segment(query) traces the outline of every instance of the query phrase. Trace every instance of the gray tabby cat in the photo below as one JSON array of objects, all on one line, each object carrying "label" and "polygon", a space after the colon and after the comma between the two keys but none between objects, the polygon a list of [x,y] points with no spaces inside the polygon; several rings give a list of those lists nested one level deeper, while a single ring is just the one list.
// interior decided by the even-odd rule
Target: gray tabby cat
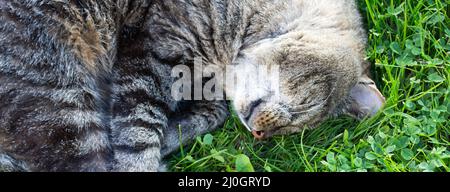
[{"label": "gray tabby cat", "polygon": [[[281,77],[280,98],[270,100],[272,91],[268,89],[264,101],[259,98],[233,98],[233,105],[242,120],[257,138],[266,138],[274,134],[284,134],[298,131],[305,126],[315,126],[330,115],[350,113],[358,117],[374,114],[382,105],[383,99],[371,80],[364,75],[365,64],[363,54],[365,41],[355,3],[351,0],[284,1],[258,0],[183,0],[152,1],[110,0],[103,1],[79,0],[22,0],[12,1],[0,0],[0,169],[11,171],[157,171],[161,157],[170,153],[180,145],[178,132],[182,133],[182,144],[198,135],[217,128],[227,117],[226,104],[222,101],[195,101],[177,102],[171,97],[170,88],[175,79],[170,76],[172,66],[179,64],[191,65],[195,57],[201,57],[207,64],[221,66],[232,64],[239,66],[251,63],[281,66]],[[251,95],[251,90],[240,90]]]}]

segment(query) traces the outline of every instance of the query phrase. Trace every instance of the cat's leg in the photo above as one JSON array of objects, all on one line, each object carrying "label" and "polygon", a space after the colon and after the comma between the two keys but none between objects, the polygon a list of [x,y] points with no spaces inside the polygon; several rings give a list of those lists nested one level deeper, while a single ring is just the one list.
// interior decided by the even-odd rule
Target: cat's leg
[{"label": "cat's leg", "polygon": [[[36,2],[2,1],[0,7],[0,148],[14,159],[19,160],[27,164],[30,171],[106,171],[112,152],[109,147],[108,129],[103,109],[107,102],[107,90],[102,90],[108,84],[101,76],[109,64],[108,49],[110,36],[109,31],[96,28],[100,27],[91,16],[77,8],[69,2],[63,1]],[[106,18],[98,18],[110,22]]]},{"label": "cat's leg", "polygon": [[175,108],[175,103],[170,94],[170,89],[172,78],[170,74],[171,68],[152,58],[150,53],[148,40],[149,36],[142,31],[138,34],[126,34],[118,51],[118,60],[114,70],[116,74],[114,82],[113,91],[115,95],[113,102],[111,130],[112,128],[112,141],[115,159],[115,163],[113,171],[130,171],[134,172],[149,171],[157,171],[161,158],[160,151],[163,139],[163,130],[167,128],[168,119],[166,115]]},{"label": "cat's leg", "polygon": [[[104,121],[104,115],[97,105],[102,96],[93,91],[91,86],[80,82],[72,82],[67,85],[59,82],[51,83],[42,77],[51,73],[55,76],[55,72],[43,71],[40,75],[32,76],[25,76],[1,74],[0,97],[0,144],[3,149],[17,158],[26,162],[30,165],[32,171],[106,171],[108,154],[110,154],[107,127]],[[32,70],[23,70],[30,72]],[[56,76],[52,78],[60,78]]]},{"label": "cat's leg", "polygon": [[169,120],[169,126],[164,132],[165,138],[163,147],[161,151],[162,156],[164,157],[177,150],[180,148],[180,145],[184,145],[194,140],[196,136],[204,134],[213,131],[222,126],[225,121],[229,115],[226,101],[192,101],[192,105],[190,106],[184,111],[177,112],[172,115]]}]

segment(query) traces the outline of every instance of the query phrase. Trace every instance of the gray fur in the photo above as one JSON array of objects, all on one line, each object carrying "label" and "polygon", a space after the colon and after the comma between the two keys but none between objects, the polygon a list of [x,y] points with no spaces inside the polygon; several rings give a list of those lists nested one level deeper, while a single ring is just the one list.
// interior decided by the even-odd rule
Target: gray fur
[{"label": "gray fur", "polygon": [[[169,71],[169,66],[150,65],[153,61],[144,54],[139,57],[131,55],[132,48],[127,51],[119,47],[129,47],[133,40],[144,36],[145,30],[136,26],[143,26],[150,5],[150,1],[88,1],[19,0],[21,1],[1,1],[0,34],[0,97],[0,146],[4,159],[14,159],[27,164],[30,171],[156,171],[160,157],[159,150],[162,130],[167,124],[165,114],[161,114],[163,110],[173,110],[175,106],[159,83],[168,84],[164,72]],[[158,112],[142,109],[142,105],[151,105]],[[143,54],[147,44],[134,45]],[[153,105],[148,102],[160,101]]]}]

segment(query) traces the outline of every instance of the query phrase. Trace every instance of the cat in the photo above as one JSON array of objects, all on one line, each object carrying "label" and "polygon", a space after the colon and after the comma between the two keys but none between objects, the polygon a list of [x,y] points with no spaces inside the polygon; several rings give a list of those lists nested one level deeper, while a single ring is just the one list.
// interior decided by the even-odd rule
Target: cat
[{"label": "cat", "polygon": [[[195,58],[201,58],[206,64],[222,67],[229,65],[242,66],[254,63],[261,65],[280,65],[280,94],[285,100],[271,100],[269,89],[265,99],[250,97],[231,97],[231,104],[242,121],[257,138],[267,138],[275,134],[295,133],[305,126],[315,126],[331,115],[346,113],[359,117],[375,114],[384,100],[371,80],[365,76],[366,63],[363,56],[365,40],[355,3],[350,0],[337,1],[329,0],[308,1],[302,0],[277,1],[271,0],[183,0],[152,1],[148,0],[107,0],[103,1],[79,0],[58,1],[46,0],[23,0],[19,1],[0,1],[0,154],[0,169],[12,171],[159,171],[161,158],[176,150],[179,145],[190,141],[197,135],[217,129],[225,120],[228,114],[226,101],[177,101],[172,98],[170,87],[176,79],[171,76],[171,70],[175,65],[184,64],[191,67]],[[238,90],[251,95],[251,90]]]},{"label": "cat", "polygon": [[153,38],[151,42],[155,56],[166,60],[192,64],[194,58],[202,58],[202,62],[222,69],[232,64],[237,76],[256,75],[254,69],[248,65],[279,68],[279,79],[268,75],[249,83],[260,84],[254,89],[249,89],[244,86],[224,86],[232,107],[241,121],[257,139],[264,139],[276,135],[296,133],[307,127],[314,128],[329,117],[346,114],[359,119],[375,115],[383,106],[385,99],[369,75],[370,63],[365,60],[366,35],[355,0],[313,0],[288,0],[284,1],[266,0],[224,0],[220,1],[184,0],[166,0],[154,4],[151,9],[153,15],[149,21],[151,27],[150,34]]}]

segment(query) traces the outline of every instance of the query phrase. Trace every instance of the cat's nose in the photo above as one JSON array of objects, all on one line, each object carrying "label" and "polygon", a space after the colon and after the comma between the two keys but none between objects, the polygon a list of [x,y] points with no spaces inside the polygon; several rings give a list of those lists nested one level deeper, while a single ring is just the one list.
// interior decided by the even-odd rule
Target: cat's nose
[{"label": "cat's nose", "polygon": [[255,111],[251,119],[246,123],[252,128],[251,130],[252,134],[256,139],[261,140],[269,138],[274,134],[280,129],[286,126],[291,122],[291,118],[290,114],[286,111],[275,108],[272,106],[268,106],[270,107],[260,109]]},{"label": "cat's nose", "polygon": [[255,138],[259,140],[260,140],[264,139],[265,133],[264,131],[259,131],[253,130],[252,133]]}]

